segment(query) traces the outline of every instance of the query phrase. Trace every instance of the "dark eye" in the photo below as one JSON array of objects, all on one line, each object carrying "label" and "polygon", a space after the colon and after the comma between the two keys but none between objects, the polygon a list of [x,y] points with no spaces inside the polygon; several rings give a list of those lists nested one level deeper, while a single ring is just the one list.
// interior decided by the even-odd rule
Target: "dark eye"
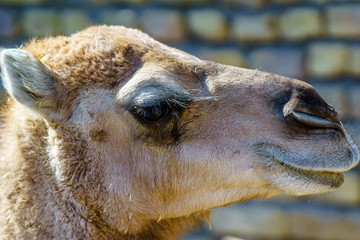
[{"label": "dark eye", "polygon": [[137,107],[133,109],[133,113],[137,115],[139,117],[144,121],[148,123],[157,123],[163,120],[169,115],[171,111],[170,106],[166,103],[162,103],[157,105],[144,107]]}]

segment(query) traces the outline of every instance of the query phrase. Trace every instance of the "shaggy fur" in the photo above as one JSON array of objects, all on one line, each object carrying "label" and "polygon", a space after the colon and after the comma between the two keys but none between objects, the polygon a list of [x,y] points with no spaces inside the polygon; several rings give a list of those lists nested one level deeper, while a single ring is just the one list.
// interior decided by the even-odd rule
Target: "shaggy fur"
[{"label": "shaggy fur", "polygon": [[[0,239],[176,239],[188,229],[204,221],[210,221],[209,210],[233,203],[272,196],[282,191],[295,195],[327,192],[338,188],[343,182],[343,172],[355,166],[358,161],[358,151],[340,124],[336,112],[324,102],[311,86],[302,82],[272,74],[226,66],[202,60],[162,44],[139,31],[122,27],[100,26],[92,27],[68,37],[53,37],[32,41],[19,50],[4,50],[0,56],[4,84],[10,96],[2,111],[1,126]],[[159,112],[159,105],[167,114],[164,118],[152,123],[144,119],[144,115]]]}]

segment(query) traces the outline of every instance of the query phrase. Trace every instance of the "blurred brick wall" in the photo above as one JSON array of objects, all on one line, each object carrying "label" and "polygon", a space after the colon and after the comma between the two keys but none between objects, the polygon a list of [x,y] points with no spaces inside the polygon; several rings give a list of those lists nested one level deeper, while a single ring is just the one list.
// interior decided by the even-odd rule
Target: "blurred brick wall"
[{"label": "blurred brick wall", "polygon": [[[10,47],[19,46],[30,37],[59,34],[67,35],[93,24],[118,24],[141,29],[160,41],[196,55],[202,58],[232,65],[258,69],[301,79],[314,85],[325,99],[337,108],[344,123],[356,142],[360,141],[360,1],[332,0],[153,0],[0,0],[0,47]],[[359,170],[355,170],[348,174],[346,184],[337,192],[319,197],[294,198],[282,196],[266,201],[255,201],[214,211],[212,231],[202,229],[199,233],[188,236],[184,239],[217,239],[230,240],[236,238],[223,236],[229,235],[254,239],[281,239],[360,240],[360,179]]]}]

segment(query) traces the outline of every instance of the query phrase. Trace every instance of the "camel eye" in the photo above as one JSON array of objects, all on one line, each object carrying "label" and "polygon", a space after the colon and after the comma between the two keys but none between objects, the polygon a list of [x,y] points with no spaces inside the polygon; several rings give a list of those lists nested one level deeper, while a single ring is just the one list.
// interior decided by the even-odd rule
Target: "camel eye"
[{"label": "camel eye", "polygon": [[169,115],[171,111],[170,106],[166,103],[162,103],[152,106],[140,107],[136,107],[133,109],[133,113],[138,116],[142,120],[148,123],[156,123],[160,122],[165,119]]}]

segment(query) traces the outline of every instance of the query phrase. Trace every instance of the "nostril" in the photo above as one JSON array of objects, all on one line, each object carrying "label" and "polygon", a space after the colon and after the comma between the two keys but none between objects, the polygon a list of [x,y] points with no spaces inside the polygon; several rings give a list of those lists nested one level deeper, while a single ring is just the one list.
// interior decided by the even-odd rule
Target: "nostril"
[{"label": "nostril", "polygon": [[288,113],[297,121],[301,123],[312,127],[325,128],[341,128],[341,123],[337,121],[336,122],[329,118],[324,118],[306,113],[305,112],[291,111]]},{"label": "nostril", "polygon": [[320,128],[342,128],[342,126],[338,115],[334,108],[333,108],[326,103],[316,91],[314,88],[302,86],[297,88],[293,90],[292,95],[289,101],[284,105],[283,109],[283,113],[284,117],[288,116],[295,121],[311,127]]}]

